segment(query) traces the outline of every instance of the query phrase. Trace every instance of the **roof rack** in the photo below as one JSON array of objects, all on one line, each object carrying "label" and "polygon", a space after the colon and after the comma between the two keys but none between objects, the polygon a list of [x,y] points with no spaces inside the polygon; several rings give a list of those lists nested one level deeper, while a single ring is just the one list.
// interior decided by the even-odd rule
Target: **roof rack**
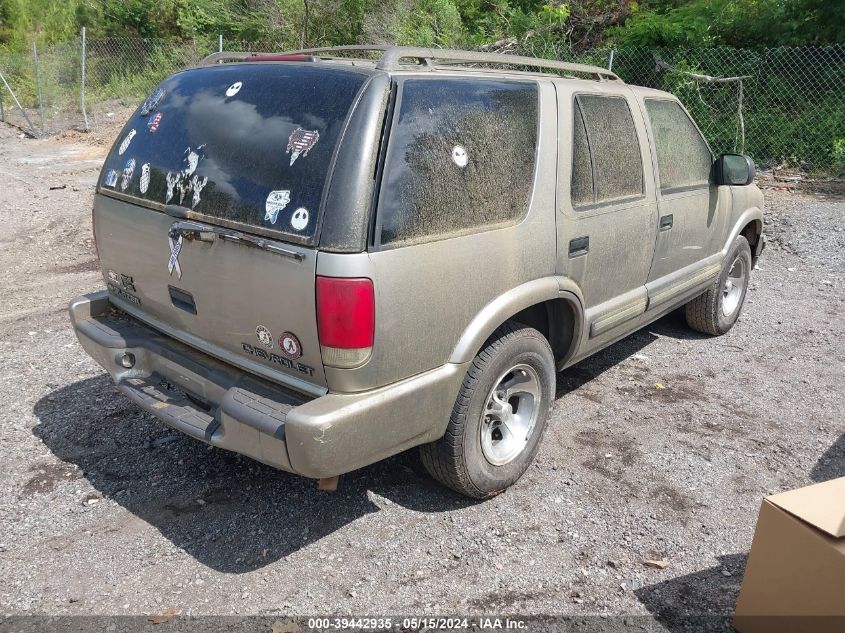
[{"label": "roof rack", "polygon": [[[295,50],[281,53],[266,54],[273,57],[299,55],[312,55],[331,59],[336,58],[332,53],[359,52],[380,52],[381,56],[375,63],[376,68],[389,71],[400,70],[407,67],[407,61],[403,65],[403,60],[414,60],[419,64],[434,68],[434,62],[440,62],[439,67],[451,65],[474,64],[488,64],[529,67],[559,71],[566,73],[576,73],[591,76],[600,81],[623,81],[614,73],[601,67],[522,56],[449,49],[437,49],[403,46],[357,45],[349,45]],[[222,52],[210,55],[202,61],[203,65],[218,63],[224,61],[242,61],[249,58],[261,59],[262,53],[236,53]]]}]

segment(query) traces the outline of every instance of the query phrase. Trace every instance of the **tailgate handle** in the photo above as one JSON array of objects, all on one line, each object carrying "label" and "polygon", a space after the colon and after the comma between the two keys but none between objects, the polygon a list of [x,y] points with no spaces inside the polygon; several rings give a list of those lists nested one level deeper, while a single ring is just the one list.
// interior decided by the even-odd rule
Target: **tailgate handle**
[{"label": "tailgate handle", "polygon": [[197,314],[197,309],[192,294],[188,292],[170,285],[168,285],[168,288],[171,301],[174,306],[192,314]]}]

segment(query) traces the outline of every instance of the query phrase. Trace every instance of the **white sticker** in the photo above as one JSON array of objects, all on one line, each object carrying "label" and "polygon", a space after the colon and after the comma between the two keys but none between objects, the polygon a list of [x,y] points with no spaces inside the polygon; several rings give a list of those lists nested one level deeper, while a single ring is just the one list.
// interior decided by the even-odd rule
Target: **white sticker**
[{"label": "white sticker", "polygon": [[132,140],[136,134],[136,130],[132,129],[126,136],[121,143],[119,147],[119,155],[123,155],[128,148]]},{"label": "white sticker", "polygon": [[124,168],[122,177],[121,186],[121,190],[124,191],[128,188],[132,178],[136,164],[136,160],[133,158],[127,161]]},{"label": "white sticker", "polygon": [[117,184],[119,175],[117,170],[113,169],[109,169],[106,173],[104,177],[104,185],[110,187],[115,187]]},{"label": "white sticker", "polygon": [[452,150],[452,160],[457,166],[462,168],[466,166],[468,162],[468,156],[466,151],[464,147],[460,145],[455,145]]},{"label": "white sticker", "polygon": [[243,82],[239,81],[232,84],[226,91],[226,96],[229,97],[235,96],[240,90]]},{"label": "white sticker", "polygon": [[150,180],[150,166],[149,162],[142,165],[142,169],[140,179],[140,191],[143,195],[147,192]]},{"label": "white sticker", "polygon": [[180,183],[181,177],[181,172],[174,173],[169,171],[166,176],[167,189],[166,192],[166,203],[169,203],[173,196],[175,187]]},{"label": "white sticker", "polygon": [[301,231],[307,227],[309,220],[309,213],[307,209],[303,208],[297,208],[294,212],[291,218],[291,224],[294,229],[298,231]]},{"label": "white sticker", "polygon": [[168,261],[168,270],[171,277],[175,269],[178,279],[181,279],[182,275],[181,267],[178,261],[178,257],[181,251],[183,243],[183,237],[181,233],[175,241],[172,236],[168,235],[168,237],[170,248],[170,257]]},{"label": "white sticker", "polygon": [[268,348],[272,349],[274,347],[274,343],[272,334],[269,329],[262,325],[258,325],[256,329],[256,335],[261,344]]},{"label": "white sticker", "polygon": [[266,200],[265,205],[265,221],[269,220],[273,224],[275,224],[278,218],[279,213],[285,208],[290,201],[290,192],[287,190],[280,190],[276,191],[271,191]]},{"label": "white sticker", "polygon": [[192,190],[193,190],[192,201],[192,208],[196,207],[196,206],[200,201],[200,195],[202,190],[208,182],[208,178],[204,176],[201,180],[198,175],[194,174],[191,180]]},{"label": "white sticker", "polygon": [[[189,146],[185,152],[186,156],[185,160],[187,165],[184,171],[184,176],[191,176],[197,168],[200,158],[200,156],[197,152],[192,150]],[[198,150],[202,149],[203,146],[201,146],[196,149]]]}]

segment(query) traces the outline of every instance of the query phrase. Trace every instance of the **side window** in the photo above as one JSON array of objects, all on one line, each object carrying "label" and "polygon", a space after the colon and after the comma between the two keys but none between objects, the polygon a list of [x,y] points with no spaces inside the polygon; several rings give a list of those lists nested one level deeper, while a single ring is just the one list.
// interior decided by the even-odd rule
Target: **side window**
[{"label": "side window", "polygon": [[665,193],[680,189],[708,185],[713,158],[705,141],[683,108],[675,101],[652,99],[645,99],[646,111],[650,119],[656,149],[661,192]]},{"label": "side window", "polygon": [[630,108],[626,100],[622,97],[591,95],[577,95],[574,102],[573,135],[573,162],[571,190],[572,202],[575,207],[611,202],[643,195],[643,172],[640,146]]},{"label": "side window", "polygon": [[499,81],[408,79],[402,85],[400,111],[391,131],[380,192],[379,213],[381,244],[408,244],[455,236],[475,229],[515,222],[526,213],[532,189],[537,138],[538,92],[536,83]]}]

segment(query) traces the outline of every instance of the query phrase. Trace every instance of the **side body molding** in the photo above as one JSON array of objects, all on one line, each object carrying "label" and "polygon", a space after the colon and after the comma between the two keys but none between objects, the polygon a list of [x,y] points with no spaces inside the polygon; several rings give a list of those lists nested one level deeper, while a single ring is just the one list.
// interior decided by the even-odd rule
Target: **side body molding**
[{"label": "side body molding", "polygon": [[484,307],[469,324],[456,345],[449,360],[452,363],[464,363],[472,360],[485,342],[501,324],[517,313],[534,305],[552,300],[564,300],[570,304],[575,315],[574,330],[570,349],[563,360],[564,362],[573,356],[580,344],[583,330],[583,300],[581,291],[571,279],[558,276],[550,276],[533,280],[520,285],[499,296]]}]

